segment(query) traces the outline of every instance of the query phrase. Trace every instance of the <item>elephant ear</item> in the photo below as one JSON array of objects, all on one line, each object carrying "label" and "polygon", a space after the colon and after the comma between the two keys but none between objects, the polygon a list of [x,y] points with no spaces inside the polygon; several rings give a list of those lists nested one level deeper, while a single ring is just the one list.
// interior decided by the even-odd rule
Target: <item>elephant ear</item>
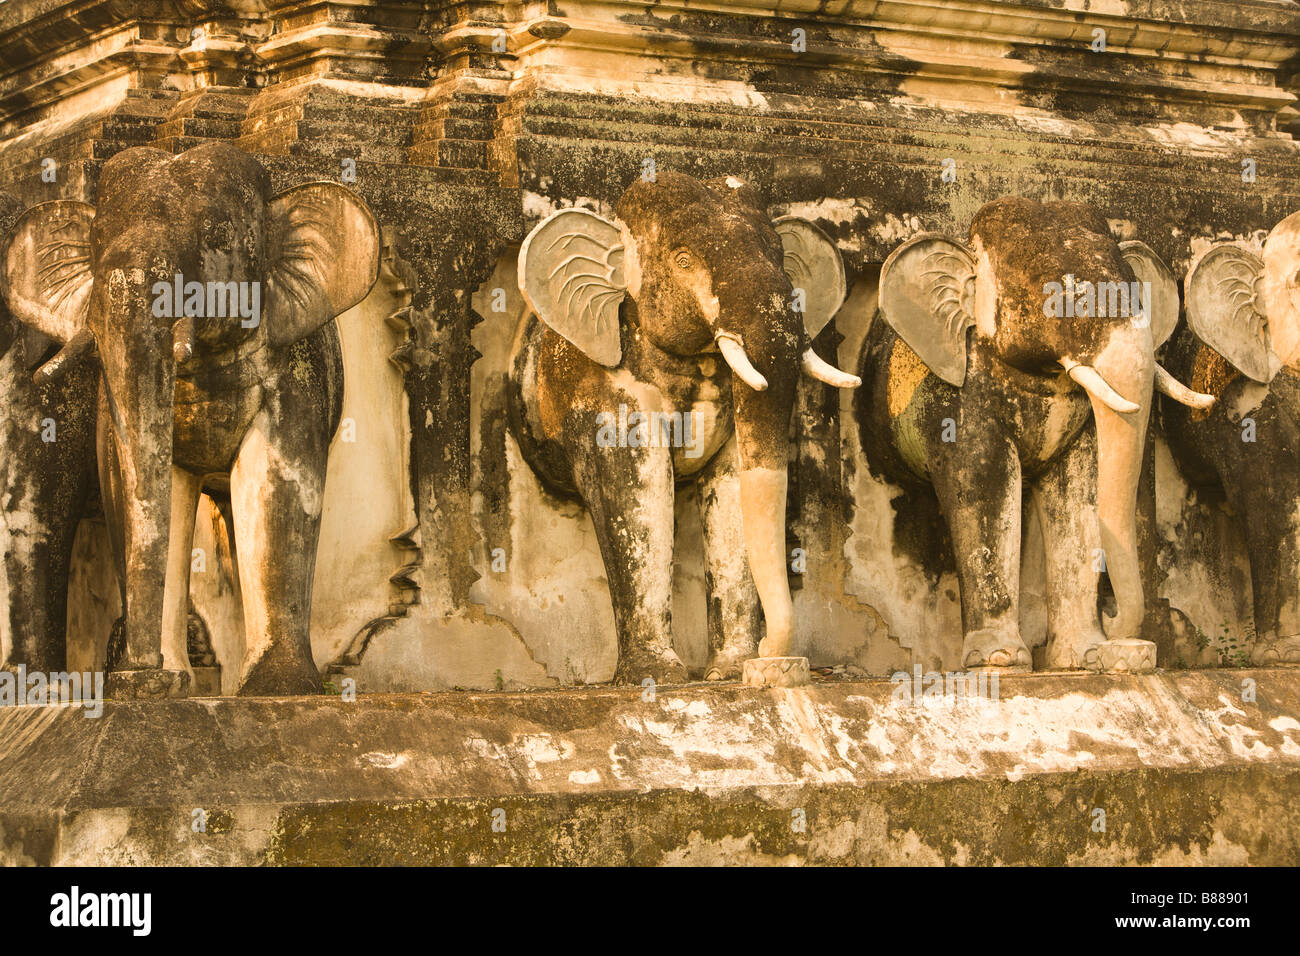
[{"label": "elephant ear", "polygon": [[933,373],[951,385],[962,386],[966,375],[967,332],[975,323],[972,314],[976,267],[974,255],[966,246],[937,234],[923,233],[902,244],[889,255],[882,267],[880,278],[880,304],[884,318]]},{"label": "elephant ear", "polygon": [[1159,348],[1172,334],[1176,326],[1180,307],[1177,281],[1169,268],[1150,247],[1139,241],[1130,240],[1119,243],[1119,249],[1140,284],[1151,291],[1151,301],[1140,304],[1150,324],[1154,347]]},{"label": "elephant ear", "polygon": [[14,316],[27,325],[65,344],[85,329],[93,280],[90,257],[90,234],[95,215],[94,207],[82,202],[62,200],[37,204],[18,217],[7,243],[0,253],[0,288]]},{"label": "elephant ear", "polygon": [[810,339],[815,338],[830,321],[843,303],[847,292],[845,273],[841,256],[833,241],[812,222],[795,216],[783,216],[773,220],[773,227],[781,240],[783,248],[783,267],[794,289],[803,291],[803,319]]},{"label": "elephant ear", "polygon": [[1277,367],[1273,359],[1270,334],[1257,298],[1262,277],[1262,263],[1258,257],[1235,245],[1223,244],[1212,247],[1194,263],[1185,280],[1186,311],[1189,326],[1200,341],[1216,351],[1245,376],[1257,382],[1268,383],[1276,373]]},{"label": "elephant ear", "polygon": [[266,217],[266,291],[264,297],[264,319],[272,346],[285,346],[301,340],[364,299],[378,278],[380,231],[371,210],[355,193],[336,183],[324,181],[296,186],[276,196],[268,205]]},{"label": "elephant ear", "polygon": [[572,208],[558,211],[538,224],[523,242],[518,259],[519,286],[526,303],[543,322],[594,361],[606,367],[615,367],[621,360],[619,308],[626,293],[623,244],[620,229],[614,223],[584,209]]},{"label": "elephant ear", "polygon": [[1294,213],[1284,219],[1274,228],[1265,242],[1263,255],[1264,273],[1261,302],[1267,318],[1271,344],[1282,363],[1293,369],[1300,369],[1300,213]]}]

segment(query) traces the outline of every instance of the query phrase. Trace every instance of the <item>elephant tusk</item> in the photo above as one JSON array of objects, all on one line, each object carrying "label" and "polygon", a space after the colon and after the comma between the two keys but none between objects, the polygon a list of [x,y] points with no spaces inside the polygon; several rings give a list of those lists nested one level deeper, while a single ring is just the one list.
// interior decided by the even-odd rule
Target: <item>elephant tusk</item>
[{"label": "elephant tusk", "polygon": [[33,373],[33,380],[38,386],[55,381],[65,372],[71,363],[85,353],[93,349],[95,345],[93,334],[87,329],[81,329],[48,361]]},{"label": "elephant tusk", "polygon": [[743,347],[737,338],[726,333],[719,333],[716,337],[716,342],[721,353],[734,373],[748,385],[757,391],[767,390],[768,382],[753,366],[744,351]]},{"label": "elephant tusk", "polygon": [[1179,381],[1158,363],[1155,370],[1155,388],[1179,403],[1193,408],[1204,409],[1211,407],[1216,400],[1214,396],[1194,391]]},{"label": "elephant tusk", "polygon": [[195,352],[196,338],[196,323],[193,317],[187,316],[178,320],[173,327],[173,358],[178,363],[183,363],[189,360]]},{"label": "elephant tusk", "polygon": [[815,379],[837,388],[853,388],[861,385],[861,380],[858,376],[847,373],[826,362],[810,347],[803,352],[801,361],[802,367],[806,374]]},{"label": "elephant tusk", "polygon": [[1141,406],[1122,397],[1108,384],[1097,370],[1089,366],[1082,365],[1069,359],[1062,359],[1062,364],[1071,378],[1078,384],[1093,398],[1099,401],[1115,412],[1122,413],[1130,413],[1138,411]]}]

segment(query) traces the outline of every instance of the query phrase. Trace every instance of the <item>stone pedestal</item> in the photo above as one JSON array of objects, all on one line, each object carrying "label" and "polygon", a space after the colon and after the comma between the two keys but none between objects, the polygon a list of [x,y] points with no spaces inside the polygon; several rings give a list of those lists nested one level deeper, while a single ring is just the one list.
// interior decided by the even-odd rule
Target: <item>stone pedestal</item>
[{"label": "stone pedestal", "polygon": [[1107,673],[1132,674],[1148,673],[1155,669],[1156,659],[1156,646],[1153,642],[1135,639],[1106,640],[1098,645],[1098,656],[1102,671]]},{"label": "stone pedestal", "polygon": [[220,664],[210,666],[193,666],[193,685],[189,696],[202,697],[212,697],[221,696],[222,690],[222,684],[221,680],[222,670]]},{"label": "stone pedestal", "polygon": [[805,657],[759,657],[745,661],[743,665],[743,681],[746,685],[758,687],[794,687],[807,685],[810,681],[809,659]]},{"label": "stone pedestal", "polygon": [[151,669],[125,670],[110,671],[105,678],[105,698],[118,701],[133,700],[157,700],[169,698],[183,698],[189,696],[191,683],[190,676],[185,670]]}]

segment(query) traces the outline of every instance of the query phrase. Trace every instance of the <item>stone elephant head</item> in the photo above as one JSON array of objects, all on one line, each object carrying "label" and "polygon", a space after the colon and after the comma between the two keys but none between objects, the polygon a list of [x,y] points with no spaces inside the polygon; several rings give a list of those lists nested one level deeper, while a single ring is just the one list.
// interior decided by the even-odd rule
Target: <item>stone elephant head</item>
[{"label": "stone elephant head", "polygon": [[[1138,560],[1136,501],[1153,386],[1196,404],[1211,400],[1191,393],[1158,365],[1153,352],[1175,327],[1179,308],[1177,284],[1168,268],[1141,242],[1115,242],[1103,216],[1085,204],[1004,198],[981,207],[971,223],[969,244],[926,233],[903,244],[886,259],[880,277],[880,307],[886,320],[933,374],[966,393],[968,369],[979,368],[979,388],[1005,393],[1017,390],[1050,394],[1067,377],[1088,397],[1096,427],[1096,508],[1106,569],[1115,595],[1118,613],[1105,628],[1109,640],[1137,638],[1145,609]],[[1034,425],[1035,436],[1010,436],[1026,468],[1045,458],[1067,420],[1078,420],[1072,404],[1060,403]],[[1018,511],[1020,506],[1018,493],[1008,506]]]},{"label": "stone elephant head", "polygon": [[106,162],[98,182],[98,205],[72,201],[46,202],[24,212],[0,253],[0,287],[18,320],[65,344],[35,375],[53,379],[73,356],[94,351],[102,374],[99,429],[100,472],[125,606],[125,672],[157,671],[170,638],[183,657],[189,540],[200,485],[216,474],[234,501],[250,668],[265,672],[267,691],[320,688],[305,634],[324,472],[324,453],[338,416],[342,379],[332,319],[365,297],[377,277],[379,233],[372,213],[354,193],[332,182],[309,183],[274,195],[266,168],[230,144],[213,142],[176,156],[150,147],[126,150]]},{"label": "stone elephant head", "polygon": [[810,222],[790,216],[769,220],[754,189],[736,178],[704,182],[683,174],[660,172],[654,181],[637,181],[620,197],[614,221],[579,208],[561,210],[535,227],[519,254],[520,287],[529,306],[547,326],[601,367],[620,370],[632,337],[645,337],[661,355],[690,358],[720,354],[730,368],[730,410],[733,416],[743,533],[749,566],[766,620],[767,633],[759,652],[764,656],[784,656],[790,647],[792,607],[786,576],[786,496],[790,422],[800,371],[834,386],[855,387],[859,380],[826,364],[809,343],[831,319],[847,293],[844,270],[835,244]]},{"label": "stone elephant head", "polygon": [[1165,351],[1166,360],[1194,386],[1219,399],[1213,411],[1190,411],[1166,405],[1161,417],[1171,450],[1189,481],[1220,483],[1244,532],[1251,571],[1256,641],[1251,653],[1255,663],[1300,662],[1300,375],[1300,212],[1282,220],[1268,235],[1261,256],[1231,243],[1214,245],[1194,260],[1184,281],[1186,322]]},{"label": "stone elephant head", "polygon": [[1300,212],[1281,221],[1270,233],[1264,245],[1262,258],[1239,246],[1227,243],[1213,246],[1195,260],[1185,279],[1186,314],[1189,327],[1198,339],[1223,357],[1237,372],[1259,385],[1269,385],[1283,368],[1300,372]]}]

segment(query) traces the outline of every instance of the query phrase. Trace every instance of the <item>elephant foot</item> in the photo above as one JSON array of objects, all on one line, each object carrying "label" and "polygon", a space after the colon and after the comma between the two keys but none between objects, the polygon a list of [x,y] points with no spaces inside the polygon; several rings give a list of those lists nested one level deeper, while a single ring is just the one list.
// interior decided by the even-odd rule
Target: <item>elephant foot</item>
[{"label": "elephant foot", "polygon": [[1046,650],[1046,668],[1054,670],[1086,670],[1096,672],[1101,671],[1101,666],[1098,648],[1106,639],[1104,634],[1099,628],[1094,631],[1084,631],[1070,638],[1052,637],[1048,642]]},{"label": "elephant foot", "polygon": [[661,650],[642,647],[630,649],[621,654],[614,676],[614,682],[618,684],[640,684],[647,678],[651,678],[656,685],[685,684],[690,680],[688,670],[671,648]]},{"label": "elephant foot", "polygon": [[1250,659],[1252,664],[1259,666],[1286,665],[1300,664],[1300,634],[1283,638],[1270,640],[1259,639],[1252,650]]},{"label": "elephant foot", "polygon": [[714,654],[707,667],[704,679],[708,681],[725,681],[741,679],[745,661],[756,656],[756,648],[751,645],[746,647],[724,647]]},{"label": "elephant foot", "polygon": [[313,661],[287,661],[266,655],[249,670],[237,692],[238,696],[293,696],[319,694],[324,694],[322,678]]},{"label": "elephant foot", "polygon": [[1016,632],[992,629],[981,629],[967,633],[964,643],[963,666],[968,669],[983,668],[994,668],[1010,672],[1031,671],[1032,663],[1030,652]]},{"label": "elephant foot", "polygon": [[104,694],[106,698],[119,701],[134,700],[158,700],[172,698],[184,698],[189,696],[191,677],[187,671],[158,668],[144,668],[108,671],[105,679]]}]

